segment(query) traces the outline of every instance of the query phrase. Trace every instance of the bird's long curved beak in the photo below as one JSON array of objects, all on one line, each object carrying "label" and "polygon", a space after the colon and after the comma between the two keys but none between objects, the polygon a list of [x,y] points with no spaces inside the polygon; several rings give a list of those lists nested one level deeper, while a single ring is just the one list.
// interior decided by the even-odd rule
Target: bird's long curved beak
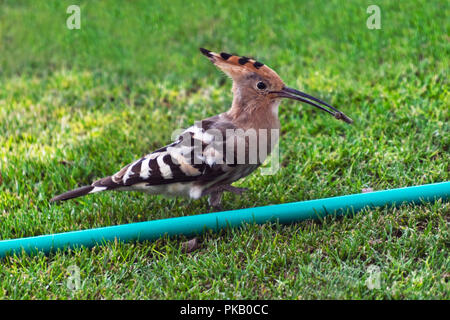
[{"label": "bird's long curved beak", "polygon": [[283,98],[287,98],[307,103],[313,106],[331,114],[337,119],[342,120],[349,124],[353,124],[353,120],[340,111],[328,104],[316,98],[309,95],[298,90],[287,87],[285,87],[280,91],[271,91],[278,97]]}]

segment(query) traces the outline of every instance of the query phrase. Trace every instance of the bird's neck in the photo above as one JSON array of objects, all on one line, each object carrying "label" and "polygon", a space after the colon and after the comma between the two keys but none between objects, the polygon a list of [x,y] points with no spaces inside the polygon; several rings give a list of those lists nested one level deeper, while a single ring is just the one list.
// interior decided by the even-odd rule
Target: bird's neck
[{"label": "bird's neck", "polygon": [[227,113],[231,120],[237,127],[245,129],[251,128],[256,129],[280,129],[280,124],[278,116],[278,107],[280,103],[280,100],[264,101],[252,100],[242,101],[241,97],[235,95],[230,109]]},{"label": "bird's neck", "polygon": [[267,146],[263,148],[267,149],[264,157],[259,158],[260,163],[264,162],[266,156],[271,153],[280,136],[280,122],[278,116],[278,107],[281,100],[275,100],[265,104],[252,104],[242,105],[235,99],[231,108],[225,115],[237,128],[242,129],[246,132],[253,130],[256,131],[258,143],[258,148],[262,147],[261,142]]}]

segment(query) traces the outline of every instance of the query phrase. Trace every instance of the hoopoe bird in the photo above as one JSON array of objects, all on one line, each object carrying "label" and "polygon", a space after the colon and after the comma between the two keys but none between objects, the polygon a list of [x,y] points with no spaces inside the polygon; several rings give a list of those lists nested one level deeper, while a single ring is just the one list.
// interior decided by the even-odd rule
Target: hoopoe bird
[{"label": "hoopoe bird", "polygon": [[[292,99],[309,104],[332,115],[336,118],[351,124],[352,120],[334,107],[314,97],[297,90],[287,87],[275,71],[258,61],[247,57],[234,55],[223,52],[217,53],[201,48],[201,53],[205,56],[217,67],[232,79],[233,102],[228,111],[197,122],[179,134],[174,142],[151,153],[127,165],[115,174],[98,180],[89,185],[75,189],[54,197],[51,202],[65,200],[108,190],[125,191],[138,191],[169,196],[183,196],[195,199],[209,195],[209,203],[215,210],[220,210],[221,198],[224,191],[240,194],[247,188],[237,188],[230,184],[247,176],[260,166],[271,152],[277,142],[280,123],[278,116],[278,108],[282,98]],[[253,132],[256,139],[252,139],[249,131]]]}]

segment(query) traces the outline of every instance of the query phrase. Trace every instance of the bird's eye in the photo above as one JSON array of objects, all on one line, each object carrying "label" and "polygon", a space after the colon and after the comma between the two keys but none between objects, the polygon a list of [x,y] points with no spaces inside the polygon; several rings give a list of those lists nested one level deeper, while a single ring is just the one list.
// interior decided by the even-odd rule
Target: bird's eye
[{"label": "bird's eye", "polygon": [[261,90],[267,89],[265,88],[267,87],[265,83],[260,81],[260,82],[257,83],[257,88]]}]

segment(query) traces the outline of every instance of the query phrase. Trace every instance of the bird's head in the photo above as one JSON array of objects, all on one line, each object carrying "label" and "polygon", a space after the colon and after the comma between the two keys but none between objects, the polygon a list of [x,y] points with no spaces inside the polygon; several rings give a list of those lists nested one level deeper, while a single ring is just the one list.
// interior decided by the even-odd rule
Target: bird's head
[{"label": "bird's head", "polygon": [[251,58],[229,54],[224,52],[216,53],[200,47],[201,53],[207,57],[212,62],[221,70],[233,80],[233,87],[235,108],[240,108],[244,109],[249,108],[255,109],[266,106],[277,105],[281,98],[288,98],[307,103],[328,113],[339,119],[351,124],[353,121],[340,111],[328,104],[314,97],[295,89],[287,87],[275,71],[262,63]]}]

